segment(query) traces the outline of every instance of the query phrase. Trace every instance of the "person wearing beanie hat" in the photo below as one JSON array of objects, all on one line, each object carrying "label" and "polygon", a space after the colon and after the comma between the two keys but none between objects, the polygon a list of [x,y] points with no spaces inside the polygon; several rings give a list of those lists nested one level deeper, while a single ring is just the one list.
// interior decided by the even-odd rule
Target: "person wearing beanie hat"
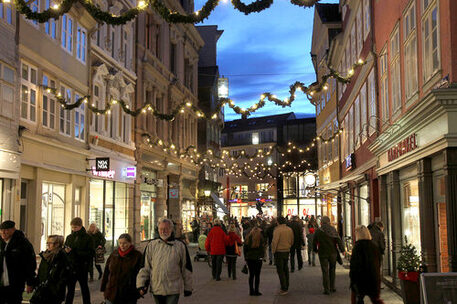
[{"label": "person wearing beanie hat", "polygon": [[34,250],[32,245],[25,236],[23,232],[15,228],[15,223],[9,219],[0,224],[0,296],[1,294],[0,303],[19,304],[22,302],[22,294],[24,290],[24,286],[28,284],[26,289],[28,293],[32,292],[35,280],[36,258]]}]

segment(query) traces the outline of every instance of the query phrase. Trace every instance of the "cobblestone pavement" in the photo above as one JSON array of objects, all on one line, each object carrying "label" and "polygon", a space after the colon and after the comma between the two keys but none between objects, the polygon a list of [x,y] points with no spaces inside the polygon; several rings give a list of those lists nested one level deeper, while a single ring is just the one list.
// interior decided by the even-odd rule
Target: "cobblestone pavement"
[{"label": "cobblestone pavement", "polygon": [[[337,292],[329,296],[322,294],[322,279],[319,265],[311,268],[306,262],[303,269],[290,274],[290,284],[289,293],[284,296],[280,296],[276,295],[279,290],[279,280],[274,266],[264,263],[261,274],[260,290],[264,295],[257,297],[252,297],[248,295],[248,276],[244,274],[240,271],[244,262],[239,258],[237,262],[237,280],[232,280],[228,279],[226,265],[224,265],[221,281],[215,281],[211,280],[211,272],[207,263],[202,261],[193,263],[194,269],[194,291],[192,296],[184,298],[182,295],[179,303],[186,304],[200,303],[237,304],[255,304],[259,303],[285,304],[289,303],[312,304],[334,304],[350,304],[350,295],[348,270],[337,264],[336,283]],[[387,304],[398,304],[403,303],[400,297],[388,288],[386,287],[382,290],[381,297]],[[103,300],[102,292],[99,293],[100,281],[95,281],[90,284],[92,304],[101,304]],[[139,304],[154,303],[150,295],[146,295],[145,298],[138,301]],[[77,289],[77,295],[73,304],[82,304],[79,291]],[[193,258],[195,250],[191,247],[191,254]],[[366,303],[371,302],[366,297]]]}]

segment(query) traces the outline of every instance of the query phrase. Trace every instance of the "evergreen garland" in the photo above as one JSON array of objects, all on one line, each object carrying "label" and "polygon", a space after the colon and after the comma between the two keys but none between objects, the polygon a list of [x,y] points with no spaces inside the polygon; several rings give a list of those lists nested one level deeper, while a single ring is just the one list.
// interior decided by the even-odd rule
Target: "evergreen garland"
[{"label": "evergreen garland", "polygon": [[[80,3],[88,12],[97,21],[112,25],[122,25],[134,19],[138,14],[149,6],[153,9],[165,20],[169,23],[188,23],[193,24],[201,22],[209,16],[219,3],[219,0],[207,0],[201,9],[189,15],[179,13],[171,10],[160,0],[143,0],[144,5],[128,9],[124,12],[117,16],[102,10],[90,0],[63,0],[58,6],[47,9],[41,12],[33,12],[28,5],[30,1],[22,0],[14,0],[15,7],[17,11],[28,19],[35,20],[41,23],[47,22],[51,18],[57,19],[61,16],[69,11],[75,3]],[[270,7],[274,0],[257,0],[249,4],[245,4],[240,0],[231,0],[232,5],[238,10],[246,15],[253,13],[260,12]],[[291,0],[291,4],[304,7],[311,7],[321,0]],[[5,0],[0,0],[3,4]]]}]

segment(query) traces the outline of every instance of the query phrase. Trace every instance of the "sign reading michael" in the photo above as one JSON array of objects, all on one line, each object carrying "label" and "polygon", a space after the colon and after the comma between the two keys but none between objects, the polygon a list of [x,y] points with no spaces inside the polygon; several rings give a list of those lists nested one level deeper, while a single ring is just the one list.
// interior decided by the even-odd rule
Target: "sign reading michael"
[{"label": "sign reading michael", "polygon": [[407,153],[412,151],[417,148],[416,134],[413,134],[408,137],[404,139],[394,146],[387,151],[388,155],[388,160],[389,162],[394,160],[402,156]]}]

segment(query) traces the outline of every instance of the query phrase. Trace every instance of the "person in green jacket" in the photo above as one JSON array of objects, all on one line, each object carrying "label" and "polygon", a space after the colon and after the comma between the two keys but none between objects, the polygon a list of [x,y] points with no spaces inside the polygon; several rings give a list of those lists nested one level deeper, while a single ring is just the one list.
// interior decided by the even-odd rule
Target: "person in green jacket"
[{"label": "person in green jacket", "polygon": [[47,249],[39,254],[41,259],[38,271],[37,281],[35,285],[35,291],[30,301],[31,304],[61,304],[65,299],[65,290],[68,277],[70,273],[70,266],[65,252],[63,249],[64,236],[54,235],[49,235],[46,243]]}]

